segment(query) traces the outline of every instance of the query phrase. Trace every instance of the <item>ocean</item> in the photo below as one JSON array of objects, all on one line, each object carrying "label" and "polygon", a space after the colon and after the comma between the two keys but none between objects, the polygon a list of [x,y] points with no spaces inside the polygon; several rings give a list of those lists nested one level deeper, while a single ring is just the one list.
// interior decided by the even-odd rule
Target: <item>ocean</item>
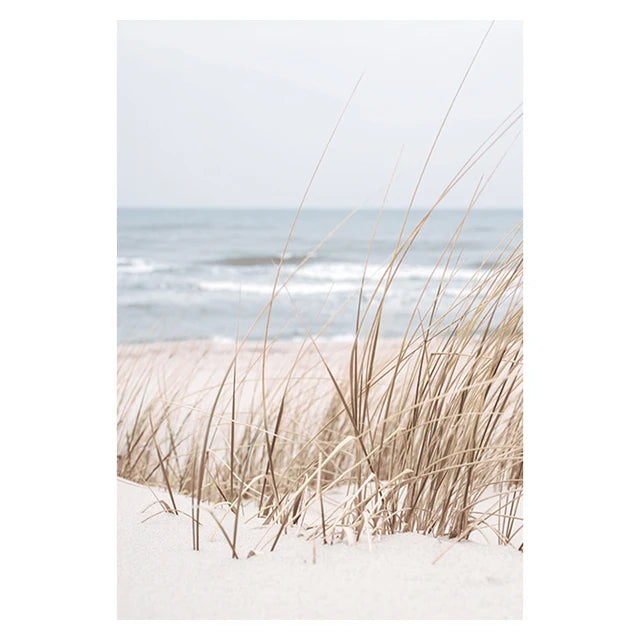
[{"label": "ocean", "polygon": [[[270,298],[278,263],[296,210],[166,209],[118,209],[117,308],[119,343],[198,339],[234,340],[237,333],[242,338]],[[288,282],[273,306],[269,335],[288,339],[302,337],[327,325],[321,335],[326,339],[348,339],[354,335],[358,293],[378,211],[370,210],[358,211],[319,248],[312,258],[293,275],[298,264],[350,213],[348,209],[313,210],[302,211],[289,244],[278,283]],[[436,210],[426,223],[395,278],[386,299],[381,334],[390,337],[402,335],[426,281],[433,272],[433,281],[421,303],[421,309],[430,306],[442,267],[434,269],[441,254],[464,215],[464,210]],[[443,304],[454,299],[493,251],[522,221],[521,209],[477,209],[470,213],[453,253],[456,269],[443,298]],[[364,286],[364,305],[369,299],[397,242],[406,211],[385,209],[374,239]],[[426,212],[418,209],[411,214],[403,238]],[[264,315],[250,336],[261,339],[264,331]],[[521,229],[514,237],[521,240]]]}]

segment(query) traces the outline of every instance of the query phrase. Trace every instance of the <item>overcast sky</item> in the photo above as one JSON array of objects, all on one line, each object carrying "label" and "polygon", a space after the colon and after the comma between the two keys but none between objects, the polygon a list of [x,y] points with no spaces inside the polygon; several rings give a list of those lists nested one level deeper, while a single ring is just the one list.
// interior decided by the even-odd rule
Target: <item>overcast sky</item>
[{"label": "overcast sky", "polygon": [[[489,22],[145,22],[119,22],[118,33],[118,201],[120,206],[201,207],[297,207],[324,145],[360,73],[366,72],[325,158],[307,200],[308,207],[378,207],[400,150],[404,147],[388,201],[393,208],[406,206],[438,126]],[[522,101],[522,30],[519,22],[496,22],[454,107],[418,196],[418,206],[428,206],[483,139]],[[521,207],[522,195],[522,139],[512,147],[477,207]],[[442,206],[465,207],[481,174],[488,175],[519,129],[515,128],[447,198]]]}]

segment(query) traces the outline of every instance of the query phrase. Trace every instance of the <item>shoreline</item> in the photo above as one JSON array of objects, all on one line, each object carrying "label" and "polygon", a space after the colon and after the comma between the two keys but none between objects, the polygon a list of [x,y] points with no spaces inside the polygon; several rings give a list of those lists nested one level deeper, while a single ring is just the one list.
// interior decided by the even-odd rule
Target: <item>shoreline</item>
[{"label": "shoreline", "polygon": [[[230,347],[236,345],[236,339],[224,336],[213,336],[204,338],[154,339],[130,342],[116,342],[117,349],[132,347],[138,347],[148,345],[181,345],[186,343],[190,343],[206,345],[206,344],[220,346],[225,345]],[[350,335],[342,334],[334,336],[324,336],[314,337],[314,341],[320,343],[352,344],[355,338],[355,334]],[[287,337],[279,337],[269,336],[269,342],[291,344],[299,344],[303,342],[310,342],[308,337],[303,336]],[[244,340],[244,345],[255,346],[262,346],[264,341],[263,338],[253,338]],[[403,336],[384,336],[380,338],[383,342],[400,342]],[[357,340],[360,342],[365,338],[361,337]],[[237,341],[242,343],[242,337]]]}]

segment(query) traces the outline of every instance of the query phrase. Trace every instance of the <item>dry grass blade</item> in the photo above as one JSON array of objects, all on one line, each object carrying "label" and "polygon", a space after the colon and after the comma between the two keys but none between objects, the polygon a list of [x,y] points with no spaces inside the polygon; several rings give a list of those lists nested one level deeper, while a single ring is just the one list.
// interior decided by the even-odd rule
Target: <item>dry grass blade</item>
[{"label": "dry grass blade", "polygon": [[[399,233],[392,236],[386,260],[375,274],[369,274],[372,251],[398,161],[388,182],[354,292],[314,334],[287,286],[299,271],[357,210],[352,211],[289,272],[281,271],[290,241],[313,180],[344,114],[343,110],[326,144],[305,191],[285,241],[269,299],[240,341],[237,330],[235,345],[221,355],[203,344],[197,358],[186,347],[175,346],[138,361],[131,346],[118,364],[118,473],[125,478],[167,488],[171,504],[162,508],[177,514],[175,493],[191,495],[192,545],[200,549],[200,507],[225,501],[235,517],[231,536],[211,509],[212,516],[237,559],[239,516],[250,503],[265,526],[263,548],[275,549],[283,533],[293,524],[305,537],[329,544],[338,539],[413,531],[461,540],[477,534],[521,549],[521,501],[523,492],[522,311],[522,245],[519,226],[503,239],[463,283],[460,274],[464,263],[460,242],[470,214],[512,145],[512,140],[491,171],[476,182],[466,208],[445,240],[430,274],[412,294],[402,326],[394,326],[395,339],[385,337],[386,304],[391,292],[435,209],[492,148],[508,137],[523,115],[517,106],[465,161],[428,210],[410,217],[417,193],[455,103],[489,33],[490,26],[470,62],[429,149],[406,210],[401,213]],[[283,345],[276,327],[270,336],[271,311],[276,299],[287,308],[303,337],[299,344]],[[355,337],[342,351],[321,340],[335,318],[346,309],[355,317]],[[266,324],[257,341],[249,340],[260,319]],[[188,366],[171,369],[184,349]],[[460,290],[451,292],[454,280]]]}]

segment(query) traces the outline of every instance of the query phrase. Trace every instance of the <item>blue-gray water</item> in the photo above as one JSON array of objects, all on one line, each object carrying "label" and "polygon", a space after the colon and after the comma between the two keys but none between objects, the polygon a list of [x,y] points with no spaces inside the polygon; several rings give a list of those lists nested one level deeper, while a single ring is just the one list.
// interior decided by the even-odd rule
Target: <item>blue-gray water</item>
[{"label": "blue-gray water", "polygon": [[[118,339],[119,343],[206,338],[234,339],[238,326],[241,338],[270,297],[277,266],[295,211],[291,210],[236,210],[118,209]],[[273,308],[270,334],[290,338],[306,335],[306,328],[315,332],[346,303],[342,311],[322,335],[332,339],[354,334],[357,295],[378,211],[361,211],[354,215],[287,284]],[[444,209],[433,213],[418,237],[394,281],[386,301],[382,328],[384,336],[402,335],[419,294],[464,212]],[[448,288],[447,296],[452,299],[475,270],[521,221],[522,210],[474,210],[470,214],[457,245],[456,257],[462,251],[456,276]],[[300,261],[350,212],[346,210],[303,210],[290,242],[279,281],[284,283]],[[385,210],[373,244],[365,289],[365,301],[395,246],[405,211]],[[411,214],[405,236],[425,212],[415,211]],[[258,338],[265,325],[261,321],[253,337]],[[421,306],[429,306],[431,288]]]}]

